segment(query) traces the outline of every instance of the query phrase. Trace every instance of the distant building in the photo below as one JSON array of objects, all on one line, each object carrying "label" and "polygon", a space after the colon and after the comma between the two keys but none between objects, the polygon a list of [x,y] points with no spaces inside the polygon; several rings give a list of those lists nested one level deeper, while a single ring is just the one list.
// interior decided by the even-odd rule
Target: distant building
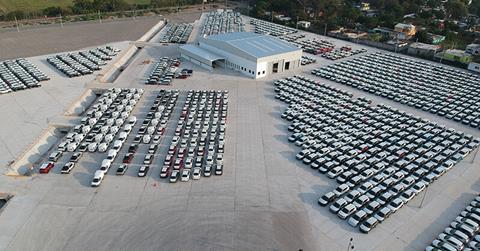
[{"label": "distant building", "polygon": [[417,42],[409,45],[409,47],[407,53],[411,55],[416,56],[432,57],[438,52],[442,50],[441,46],[437,45],[428,44]]},{"label": "distant building", "polygon": [[378,27],[371,30],[370,33],[378,34],[382,35],[383,38],[387,40],[393,38],[394,30],[387,28],[382,27]]},{"label": "distant building", "polygon": [[401,39],[409,39],[415,35],[416,33],[416,27],[413,25],[411,24],[399,23],[395,25],[394,30],[394,31],[398,33],[398,38]]},{"label": "distant building", "polygon": [[468,44],[466,48],[465,53],[467,53],[471,55],[480,55],[480,44]]},{"label": "distant building", "polygon": [[311,26],[311,22],[307,21],[299,21],[297,24],[298,26],[302,28],[307,29]]},{"label": "distant building", "polygon": [[357,8],[361,11],[369,11],[370,9],[370,3],[365,2],[361,2],[358,6],[357,4]]},{"label": "distant building", "polygon": [[461,63],[466,64],[470,63],[473,57],[469,54],[465,53],[465,51],[454,49],[448,49],[450,50],[445,50],[436,54],[435,53],[435,58],[444,60],[448,60],[448,61]]},{"label": "distant building", "polygon": [[472,71],[480,73],[480,63],[470,62],[468,66],[468,69]]},{"label": "distant building", "polygon": [[289,17],[285,16],[281,14],[277,15],[274,16],[276,20],[277,18],[277,20],[287,22],[293,20]]},{"label": "distant building", "polygon": [[291,44],[277,38],[267,35],[263,35],[250,32],[234,32],[208,36],[205,38],[200,38],[198,45],[189,44],[179,47],[181,57],[210,70],[217,67],[235,70],[247,76],[255,79],[264,77],[271,74],[299,68],[302,54],[302,50]]}]

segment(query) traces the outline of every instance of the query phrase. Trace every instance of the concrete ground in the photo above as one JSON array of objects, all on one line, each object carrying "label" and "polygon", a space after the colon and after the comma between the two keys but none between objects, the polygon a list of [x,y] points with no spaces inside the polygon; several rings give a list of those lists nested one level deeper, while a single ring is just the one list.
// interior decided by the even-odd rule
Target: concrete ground
[{"label": "concrete ground", "polygon": [[[113,84],[92,84],[85,87],[133,87],[144,88],[146,92],[132,113],[142,119],[154,92],[160,89],[212,89],[229,90],[229,101],[225,155],[224,174],[185,183],[170,184],[158,177],[174,127],[169,126],[147,178],[136,178],[136,172],[146,148],[142,146],[131,167],[124,176],[114,176],[115,168],[121,160],[121,154],[100,187],[94,189],[89,186],[94,173],[105,154],[87,152],[69,176],[59,174],[60,165],[56,166],[50,174],[16,178],[0,176],[0,192],[15,194],[0,214],[0,250],[7,250],[205,250],[346,250],[351,237],[356,250],[421,250],[431,242],[480,190],[480,156],[470,155],[395,214],[367,235],[360,233],[317,204],[318,197],[335,186],[332,181],[295,160],[298,149],[287,142],[287,124],[279,117],[286,106],[274,98],[271,80],[300,73],[308,75],[311,69],[334,62],[319,58],[317,64],[255,81],[234,72],[220,69],[210,72],[184,62],[181,67],[195,69],[192,78],[175,80],[171,86],[165,87],[142,85],[153,66],[144,62],[163,56],[178,56],[177,45],[159,47],[144,47]],[[480,136],[480,131],[474,131],[460,124],[365,93],[339,85],[358,96],[365,96],[377,103],[386,103],[445,125]],[[9,137],[4,128],[11,127],[2,122],[0,136]],[[46,113],[47,116],[58,116],[61,111],[53,110]],[[14,145],[29,141],[27,136],[20,142],[12,141]],[[71,156],[67,153],[59,162],[63,163]],[[341,46],[349,43],[329,39]],[[61,95],[58,90],[52,90],[51,95]],[[369,53],[377,50],[368,48]]]},{"label": "concrete ground", "polygon": [[[50,122],[59,116],[63,116],[66,111],[80,96],[85,91],[85,87],[96,77],[97,71],[93,74],[75,78],[69,78],[51,65],[45,60],[49,55],[45,55],[29,58],[29,61],[52,79],[48,81],[41,82],[42,86],[38,88],[29,89],[7,94],[0,97],[0,117],[4,118],[8,118],[8,123],[2,123],[0,130],[0,165],[4,166],[13,160],[45,130],[47,129]],[[129,42],[111,43],[110,45],[123,50],[129,46]],[[109,66],[115,59],[107,62]]]}]

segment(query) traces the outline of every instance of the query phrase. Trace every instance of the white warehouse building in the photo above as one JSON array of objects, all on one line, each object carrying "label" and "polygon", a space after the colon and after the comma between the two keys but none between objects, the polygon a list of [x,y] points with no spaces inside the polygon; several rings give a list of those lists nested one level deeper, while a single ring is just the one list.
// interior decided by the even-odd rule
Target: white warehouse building
[{"label": "white warehouse building", "polygon": [[264,35],[248,32],[234,32],[214,35],[204,38],[200,38],[197,45],[190,44],[179,47],[181,57],[210,70],[217,67],[221,67],[238,71],[245,75],[255,79],[264,77],[273,73],[282,72],[300,67],[302,52],[300,48],[274,37],[268,35]]}]

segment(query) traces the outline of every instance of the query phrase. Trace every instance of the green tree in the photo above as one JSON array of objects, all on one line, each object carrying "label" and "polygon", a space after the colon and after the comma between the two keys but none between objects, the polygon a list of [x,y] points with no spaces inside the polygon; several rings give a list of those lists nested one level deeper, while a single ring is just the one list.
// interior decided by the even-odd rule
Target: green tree
[{"label": "green tree", "polygon": [[414,37],[416,41],[423,43],[429,43],[428,39],[428,35],[427,31],[423,30],[421,30],[416,33],[415,37]]},{"label": "green tree", "polygon": [[448,17],[455,19],[458,19],[467,15],[467,9],[465,3],[462,2],[458,0],[450,0],[444,4],[445,9]]}]

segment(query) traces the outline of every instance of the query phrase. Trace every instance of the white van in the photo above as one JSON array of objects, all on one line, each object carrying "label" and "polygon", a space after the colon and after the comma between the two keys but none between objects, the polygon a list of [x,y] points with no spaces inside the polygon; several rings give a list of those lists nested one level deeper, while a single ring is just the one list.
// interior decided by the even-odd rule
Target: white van
[{"label": "white van", "polygon": [[112,161],[114,160],[117,155],[117,151],[113,149],[110,149],[108,152],[107,159],[108,159]]},{"label": "white van", "polygon": [[115,134],[107,134],[106,136],[105,134],[104,141],[104,142],[108,144],[113,141],[114,135]]},{"label": "white van", "polygon": [[118,126],[112,126],[109,131],[110,134],[116,134],[117,133],[119,129]]},{"label": "white van", "polygon": [[102,172],[107,173],[111,165],[112,161],[108,159],[104,159],[102,162],[100,169],[100,171],[104,171]]},{"label": "white van", "polygon": [[88,124],[91,126],[95,125],[97,123],[97,119],[96,118],[92,118],[88,120]]},{"label": "white van", "polygon": [[128,124],[124,126],[124,128],[123,132],[127,133],[128,135],[130,133],[132,129],[132,125]]},{"label": "white van", "polygon": [[85,134],[86,134],[91,131],[91,126],[89,125],[85,125],[87,126],[83,126],[82,129],[82,133]]},{"label": "white van", "polygon": [[97,149],[98,144],[95,142],[91,143],[88,145],[88,151],[91,152],[95,152]]},{"label": "white van", "polygon": [[125,132],[120,132],[119,135],[118,141],[119,140],[123,142],[125,142],[127,138],[128,134]]},{"label": "white van", "polygon": [[107,150],[108,146],[106,143],[101,143],[98,147],[98,151],[101,152],[105,152]]},{"label": "white van", "polygon": [[68,152],[74,152],[78,146],[78,143],[77,142],[73,142],[73,143],[68,144],[67,149]]},{"label": "white van", "polygon": [[94,177],[91,183],[91,186],[94,187],[98,187],[101,183],[104,177],[104,172],[100,170],[97,170],[94,175]]},{"label": "white van", "polygon": [[143,143],[145,144],[149,144],[151,139],[151,136],[149,135],[144,135],[143,138]]},{"label": "white van", "polygon": [[66,135],[66,139],[71,140],[75,137],[76,133],[72,132],[71,132]]},{"label": "white van", "polygon": [[102,134],[106,134],[109,130],[110,127],[106,125],[104,126],[102,126],[100,130],[100,131]]},{"label": "white van", "polygon": [[83,134],[77,134],[74,139],[75,142],[79,143],[84,139],[85,135]]},{"label": "white van", "polygon": [[111,118],[116,119],[120,116],[120,113],[118,111],[114,111],[113,113],[112,111]]},{"label": "white van", "polygon": [[68,141],[64,141],[60,143],[58,147],[58,150],[61,151],[65,151],[69,143]]},{"label": "white van", "polygon": [[115,142],[114,140],[113,149],[117,150],[121,150],[120,149],[123,145],[123,143],[125,143],[120,140],[116,140]]},{"label": "white van", "polygon": [[95,137],[95,142],[99,143],[102,142],[102,141],[104,137],[104,135],[102,134],[97,134]]},{"label": "white van", "polygon": [[128,124],[133,125],[131,126],[135,125],[135,124],[137,120],[138,119],[134,116],[130,117],[128,120]]},{"label": "white van", "polygon": [[123,126],[124,120],[125,119],[121,117],[117,119],[116,118],[115,125],[115,126],[120,127],[122,124]]},{"label": "white van", "polygon": [[155,127],[153,126],[149,126],[147,129],[147,134],[152,135],[155,131]]}]

